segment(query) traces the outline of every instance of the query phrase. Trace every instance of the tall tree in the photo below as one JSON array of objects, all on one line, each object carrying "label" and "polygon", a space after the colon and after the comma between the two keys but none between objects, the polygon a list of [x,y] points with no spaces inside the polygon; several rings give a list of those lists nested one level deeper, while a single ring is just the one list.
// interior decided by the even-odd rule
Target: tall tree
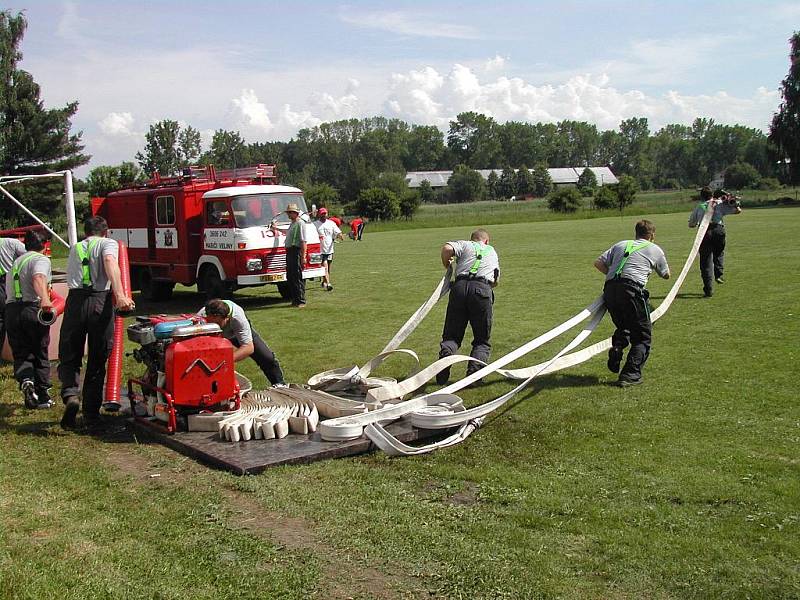
[{"label": "tall tree", "polygon": [[201,154],[201,136],[199,131],[190,126],[187,126],[178,133],[178,151],[180,167],[185,167],[197,164]]},{"label": "tall tree", "polygon": [[553,183],[546,165],[540,162],[534,169],[532,174],[533,184],[533,194],[538,197],[543,197],[549,194],[553,188]]},{"label": "tall tree", "polygon": [[[70,134],[71,119],[77,111],[78,103],[73,101],[62,108],[45,109],[40,97],[40,88],[31,74],[17,67],[23,56],[19,48],[27,25],[24,15],[20,13],[14,15],[7,11],[0,11],[0,175],[37,174],[73,168],[88,163],[90,156],[83,154],[82,133]],[[54,185],[52,191],[47,188],[37,188],[35,194],[22,191],[23,200],[32,201],[33,207],[51,214],[57,210],[59,196],[58,185]],[[10,207],[9,203],[2,203],[3,215]]]},{"label": "tall tree", "polygon": [[789,41],[791,66],[788,74],[782,82],[782,101],[778,112],[774,115],[770,128],[769,139],[777,148],[781,158],[786,166],[789,183],[795,184],[800,182],[800,32],[795,32]]},{"label": "tall tree", "polygon": [[213,134],[210,150],[205,156],[207,162],[215,165],[215,167],[225,169],[242,167],[247,165],[249,161],[249,154],[248,149],[244,141],[239,132],[220,129]]},{"label": "tall tree", "polygon": [[448,182],[448,192],[452,200],[457,203],[470,202],[477,201],[485,199],[486,193],[486,184],[480,173],[462,164],[458,164],[455,168]]},{"label": "tall tree", "polygon": [[522,164],[516,172],[515,181],[515,194],[519,196],[524,196],[533,193],[533,177],[530,171],[526,165]]},{"label": "tall tree", "polygon": [[144,152],[137,152],[136,159],[145,173],[150,176],[157,171],[160,175],[168,176],[177,174],[181,165],[180,154],[178,146],[178,139],[181,127],[177,121],[166,119],[151,125],[145,137],[146,141]]},{"label": "tall tree", "polygon": [[455,121],[451,121],[447,141],[448,145],[458,158],[459,162],[476,169],[486,169],[496,167],[502,157],[502,151],[496,122],[493,118],[474,112],[467,112],[458,114]]},{"label": "tall tree", "polygon": [[501,199],[507,199],[515,195],[516,191],[516,175],[514,170],[510,165],[506,165],[503,169],[496,187],[497,197]]}]

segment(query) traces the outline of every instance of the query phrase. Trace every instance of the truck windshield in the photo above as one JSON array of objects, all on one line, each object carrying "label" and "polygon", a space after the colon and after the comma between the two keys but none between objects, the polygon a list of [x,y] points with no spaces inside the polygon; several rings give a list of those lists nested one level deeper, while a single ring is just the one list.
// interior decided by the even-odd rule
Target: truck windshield
[{"label": "truck windshield", "polygon": [[269,226],[274,217],[278,224],[289,224],[288,215],[284,212],[290,203],[296,204],[302,212],[306,212],[306,205],[302,194],[263,194],[236,196],[232,200],[231,204],[237,228],[260,226]]}]

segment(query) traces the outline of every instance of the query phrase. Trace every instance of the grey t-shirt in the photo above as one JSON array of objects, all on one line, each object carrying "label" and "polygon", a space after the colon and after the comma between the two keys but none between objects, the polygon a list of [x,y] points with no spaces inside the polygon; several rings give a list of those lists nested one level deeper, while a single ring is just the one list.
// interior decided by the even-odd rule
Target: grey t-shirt
[{"label": "grey t-shirt", "polygon": [[[8,273],[6,280],[6,302],[9,303],[17,301],[28,302],[39,302],[40,300],[33,286],[33,275],[40,274],[44,276],[48,285],[50,284],[52,278],[51,273],[51,262],[49,258],[37,252],[30,251],[17,258]],[[22,265],[19,270],[19,280],[22,296],[19,300],[15,296],[15,290],[13,272],[13,267]]]},{"label": "grey t-shirt", "polygon": [[[104,257],[113,256],[115,260],[118,259],[119,248],[116,239],[92,236],[78,243],[87,248],[92,240],[97,240],[92,246],[91,250],[88,254],[90,275],[92,283],[92,287],[96,292],[110,289],[110,282],[107,276],[103,262]],[[83,273],[81,261],[75,245],[70,249],[67,267],[67,283],[69,289],[83,289]]]},{"label": "grey t-shirt", "polygon": [[18,257],[24,254],[26,251],[24,244],[15,238],[0,238],[0,275],[10,272],[14,261]]},{"label": "grey t-shirt", "polygon": [[[725,202],[717,202],[714,207],[711,222],[713,224],[723,224],[724,215],[735,214],[737,209],[735,205]],[[689,222],[689,227],[697,227],[700,223],[707,209],[707,202],[701,202],[693,211],[690,215]]]},{"label": "grey t-shirt", "polygon": [[[650,244],[630,254],[620,273],[620,277],[632,280],[642,285],[646,285],[650,274],[654,270],[663,278],[669,273],[669,267],[663,250],[657,244],[651,243]],[[617,243],[598,257],[608,268],[606,280],[614,279],[617,268],[624,257],[624,254],[629,240],[624,240]],[[638,245],[648,240],[636,239],[634,245]]]},{"label": "grey t-shirt", "polygon": [[[238,305],[229,301],[225,302],[232,307],[232,311],[231,318],[227,325],[222,329],[223,337],[232,341],[237,341],[240,346],[244,346],[253,342],[252,329],[243,309]],[[202,317],[206,316],[205,307],[196,313]]]},{"label": "grey t-shirt", "polygon": [[[462,240],[446,242],[454,249],[456,262],[455,265],[455,276],[468,275],[477,257],[476,247],[482,246],[479,242]],[[496,277],[499,272],[499,260],[496,252],[492,246],[487,247],[483,245],[484,250],[481,261],[475,277],[484,278],[491,282],[496,281]]]}]

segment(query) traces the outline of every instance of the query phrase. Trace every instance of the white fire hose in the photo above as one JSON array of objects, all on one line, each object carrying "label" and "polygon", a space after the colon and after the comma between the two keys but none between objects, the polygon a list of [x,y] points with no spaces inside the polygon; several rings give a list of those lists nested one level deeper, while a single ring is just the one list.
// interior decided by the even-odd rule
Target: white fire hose
[{"label": "white fire hose", "polygon": [[[611,337],[576,352],[569,353],[588,338],[600,322],[606,311],[601,297],[568,320],[464,378],[436,392],[398,403],[403,396],[419,388],[442,370],[459,362],[476,359],[461,355],[450,356],[436,361],[400,382],[388,381],[381,385],[364,386],[367,403],[398,402],[369,412],[320,422],[319,429],[323,440],[338,441],[357,438],[364,433],[379,447],[390,455],[409,455],[420,454],[459,443],[480,426],[487,415],[501,407],[537,377],[582,363],[611,347]],[[418,325],[431,309],[449,290],[452,270],[448,269],[431,296],[400,329],[381,353],[363,366],[330,370],[309,379],[310,387],[332,391],[336,388],[345,389],[368,378],[370,372],[388,358]],[[524,380],[518,386],[494,400],[470,409],[464,409],[462,399],[453,394],[492,373],[497,373],[512,379]],[[382,426],[399,418],[404,418],[417,428],[432,429],[460,428],[455,434],[429,445],[412,447],[400,442]],[[588,319],[589,323],[562,349],[548,361],[526,368],[508,370],[501,368]],[[680,273],[662,302],[650,315],[654,323],[668,310],[684,281],[696,257],[712,216],[715,202],[710,203],[698,228],[692,247]],[[416,357],[411,351],[402,351]]]}]

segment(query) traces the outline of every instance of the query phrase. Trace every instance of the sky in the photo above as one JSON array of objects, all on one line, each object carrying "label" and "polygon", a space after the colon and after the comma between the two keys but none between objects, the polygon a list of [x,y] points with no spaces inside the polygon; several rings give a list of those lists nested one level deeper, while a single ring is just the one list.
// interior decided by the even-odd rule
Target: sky
[{"label": "sky", "polygon": [[501,121],[553,122],[565,119],[588,121],[603,129],[615,129],[626,117],[648,117],[652,132],[669,123],[691,123],[697,116],[714,118],[717,123],[748,125],[765,131],[780,102],[780,83],[788,71],[788,39],[800,26],[800,2],[794,1],[536,1],[308,1],[278,2],[238,0],[215,1],[11,0],[5,10],[24,12],[28,21],[19,67],[33,73],[48,109],[79,101],[72,131],[81,131],[91,162],[75,172],[83,178],[91,168],[133,160],[151,123],[168,118],[200,130],[206,150],[215,129],[238,130],[248,142],[289,140],[299,129],[338,119],[382,115],[447,129],[449,121],[462,111],[477,111]]}]

